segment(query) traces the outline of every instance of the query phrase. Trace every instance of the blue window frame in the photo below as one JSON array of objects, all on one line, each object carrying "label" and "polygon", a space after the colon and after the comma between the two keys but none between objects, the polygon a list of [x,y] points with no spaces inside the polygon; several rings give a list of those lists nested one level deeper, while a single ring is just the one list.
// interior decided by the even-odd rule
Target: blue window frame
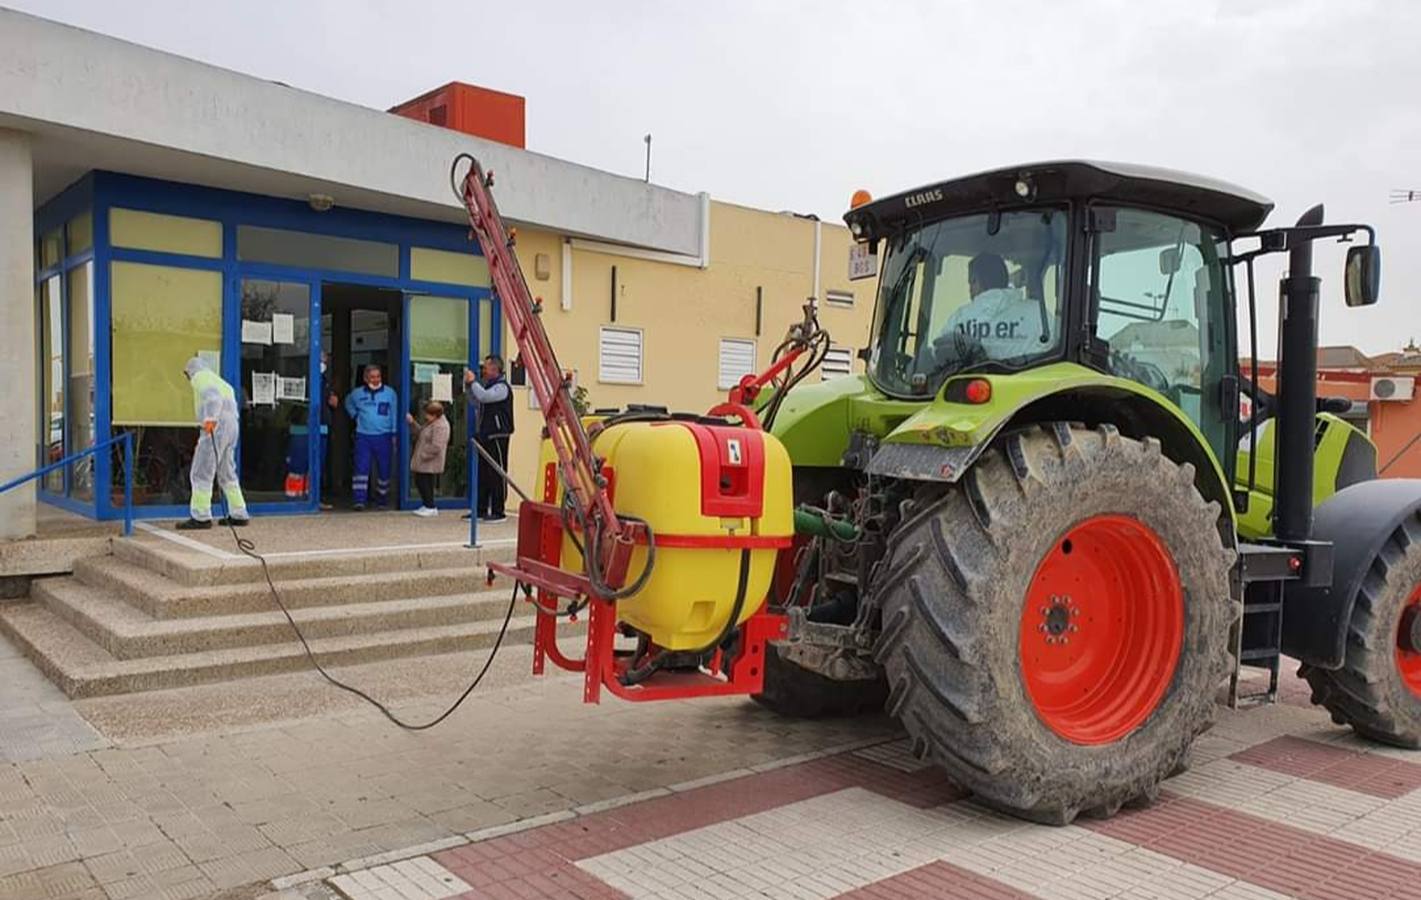
[{"label": "blue window frame", "polygon": [[[502,353],[501,307],[488,288],[411,279],[409,250],[414,246],[477,254],[481,252],[464,226],[338,207],[321,213],[302,202],[103,171],[91,171],[44,205],[35,216],[36,237],[62,226],[79,212],[92,211],[92,247],[70,256],[65,246],[60,264],[36,270],[36,285],[58,273],[64,329],[66,406],[70,406],[69,381],[67,271],[92,260],[95,344],[94,441],[101,441],[112,435],[112,350],[107,336],[112,328],[111,263],[121,261],[222,272],[222,377],[232,383],[240,380],[241,282],[248,277],[306,283],[311,287],[312,318],[309,386],[319,385],[321,291],[322,283],[360,284],[393,289],[405,295],[430,293],[470,301],[470,355],[476,356],[480,345],[478,304],[488,298],[492,305],[492,332],[489,343],[495,353]],[[392,277],[337,270],[241,261],[237,255],[237,226],[251,225],[398,245],[399,275]],[[109,232],[109,211],[116,208],[218,221],[222,229],[222,256],[210,258],[113,246]],[[40,492],[45,502],[100,519],[120,518],[123,510],[111,498],[112,460],[107,454],[95,454],[93,503],[70,498],[67,472],[64,493]],[[252,504],[258,515],[314,512],[319,500],[319,489],[300,502]],[[404,420],[400,422],[399,498],[403,501],[409,490],[408,459],[409,439]],[[186,507],[168,504],[136,507],[135,514],[145,518],[170,518],[186,515]],[[403,371],[409,370],[408,326],[406,321],[398,354]],[[319,477],[318,440],[310,442],[312,477]],[[319,420],[315,405],[311,403],[309,428]],[[65,452],[70,453],[68,426],[64,430]]]}]

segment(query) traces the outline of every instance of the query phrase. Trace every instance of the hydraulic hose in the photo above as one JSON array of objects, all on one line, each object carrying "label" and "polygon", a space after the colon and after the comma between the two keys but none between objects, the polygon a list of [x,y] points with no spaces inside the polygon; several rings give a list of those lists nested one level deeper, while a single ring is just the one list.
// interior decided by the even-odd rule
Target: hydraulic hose
[{"label": "hydraulic hose", "polygon": [[[256,551],[254,542],[239,535],[228,505],[225,491],[219,491],[220,501],[226,522],[238,551],[259,563],[269,592],[301,644],[305,655],[312,666],[328,683],[358,697],[374,707],[396,726],[409,731],[427,730],[441,723],[456,711],[481,682],[497,656],[507,632],[520,588],[528,592],[526,587],[515,581],[505,616],[493,645],[481,668],[457,699],[440,714],[425,722],[413,723],[403,720],[381,702],[364,691],[335,677],[323,667],[316,657],[302,631],[281,597],[272,577],[265,557]],[[215,434],[207,432],[215,456],[217,452]]]},{"label": "hydraulic hose", "polygon": [[[751,550],[747,548],[741,550],[736,597],[729,615],[721,631],[713,641],[698,649],[686,651],[673,651],[677,655],[703,656],[714,651],[724,643],[737,626],[742,612],[748,591],[748,582],[751,558]],[[623,685],[629,686],[637,684],[643,681],[664,665],[668,652],[664,651],[642,666],[625,672],[620,679]]]},{"label": "hydraulic hose", "polygon": [[795,533],[827,538],[845,542],[853,542],[859,537],[859,530],[855,524],[847,520],[832,518],[827,511],[806,505],[801,505],[794,510],[793,522]]}]

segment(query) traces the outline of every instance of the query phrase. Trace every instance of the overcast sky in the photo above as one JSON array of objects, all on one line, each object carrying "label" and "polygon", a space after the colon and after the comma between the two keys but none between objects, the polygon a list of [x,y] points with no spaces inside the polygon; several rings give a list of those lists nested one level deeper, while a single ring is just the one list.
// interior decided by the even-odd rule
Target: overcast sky
[{"label": "overcast sky", "polygon": [[[1421,203],[1388,205],[1391,188],[1421,188],[1421,8],[1415,0],[1194,0],[1179,2],[1032,0],[801,2],[457,2],[453,0],[245,0],[221,4],[176,0],[0,0],[6,5],[348,101],[382,109],[453,79],[525,95],[529,149],[640,177],[646,131],[654,134],[652,177],[658,183],[749,205],[839,218],[853,189],[863,187],[878,195],[972,171],[1032,160],[1077,156],[1139,162],[1192,170],[1248,186],[1276,200],[1273,224],[1291,223],[1311,202],[1326,202],[1330,221],[1363,220],[1377,226],[1385,251],[1382,304],[1367,310],[1347,310],[1340,298],[1341,249],[1321,249],[1316,263],[1324,281],[1323,340],[1381,353],[1421,336]],[[1260,270],[1264,355],[1271,358],[1277,270]]]}]

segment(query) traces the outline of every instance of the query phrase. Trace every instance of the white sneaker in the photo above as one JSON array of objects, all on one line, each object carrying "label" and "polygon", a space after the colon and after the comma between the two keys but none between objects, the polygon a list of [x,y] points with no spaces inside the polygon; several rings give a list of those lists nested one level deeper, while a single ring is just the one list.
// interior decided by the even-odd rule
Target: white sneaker
[{"label": "white sneaker", "polygon": [[425,518],[437,516],[438,512],[437,508],[421,507],[413,510],[412,514],[419,517]]}]

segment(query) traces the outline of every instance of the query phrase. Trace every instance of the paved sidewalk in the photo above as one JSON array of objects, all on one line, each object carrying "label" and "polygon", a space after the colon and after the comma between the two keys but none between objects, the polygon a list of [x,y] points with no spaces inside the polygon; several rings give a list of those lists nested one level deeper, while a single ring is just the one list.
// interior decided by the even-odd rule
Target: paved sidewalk
[{"label": "paved sidewalk", "polygon": [[67,755],[108,746],[109,742],[78,714],[63,693],[19,653],[11,643],[0,637],[0,764]]},{"label": "paved sidewalk", "polygon": [[[445,725],[426,733],[405,733],[309,673],[175,691],[68,703],[0,643],[0,707],[30,724],[1,744],[15,761],[0,763],[0,899],[192,897],[385,900],[431,897],[997,897],[1129,898],[1421,897],[1421,756],[1363,743],[1307,705],[1306,688],[1290,677],[1279,706],[1220,714],[1219,725],[1196,743],[1193,768],[1166,783],[1162,803],[1106,821],[1056,828],[1037,827],[983,810],[939,774],[914,760],[890,723],[880,717],[824,722],[784,721],[739,698],[688,703],[582,705],[577,678],[528,679],[526,650],[499,659],[482,689]],[[483,656],[470,653],[343,671],[417,718],[437,712]]]},{"label": "paved sidewalk", "polygon": [[[0,899],[47,897],[111,898],[200,897],[243,886],[242,897],[265,892],[268,879],[439,839],[454,839],[483,828],[658,788],[892,731],[884,719],[817,723],[785,721],[742,699],[642,705],[611,701],[599,707],[583,706],[578,681],[566,678],[496,687],[476,693],[447,723],[427,732],[407,734],[307,673],[272,680],[286,691],[298,679],[306,689],[290,695],[298,714],[309,713],[302,698],[319,696],[336,714],[273,725],[258,722],[243,730],[181,734],[186,727],[211,726],[177,702],[187,692],[165,692],[183,727],[166,735],[160,726],[164,697],[111,698],[111,702],[45,700],[44,714],[80,720],[75,711],[111,708],[112,703],[150,704],[146,735],[129,733],[121,746],[112,746],[90,729],[94,747],[48,745],[40,757],[0,765]],[[424,682],[421,702],[401,704],[399,712],[418,719],[441,709],[482,656],[463,654],[458,675],[441,682],[435,700]],[[529,659],[524,647],[503,663],[523,670]],[[219,696],[223,686],[213,686],[197,698]]]},{"label": "paved sidewalk", "polygon": [[1211,898],[1237,900],[1421,897],[1421,755],[1365,744],[1306,704],[1299,685],[1290,682],[1285,704],[1237,713],[1222,711],[1219,725],[1197,743],[1193,768],[1168,782],[1159,803],[1103,821],[1082,820],[1066,828],[1036,826],[986,810],[910,755],[903,739],[793,764],[764,768],[609,809],[595,809],[513,833],[491,833],[469,844],[421,852],[405,860],[379,860],[283,890],[277,897],[367,900],[390,898],[710,898],[761,897],[803,900],[841,896],[864,900],[939,897],[988,898]]}]

